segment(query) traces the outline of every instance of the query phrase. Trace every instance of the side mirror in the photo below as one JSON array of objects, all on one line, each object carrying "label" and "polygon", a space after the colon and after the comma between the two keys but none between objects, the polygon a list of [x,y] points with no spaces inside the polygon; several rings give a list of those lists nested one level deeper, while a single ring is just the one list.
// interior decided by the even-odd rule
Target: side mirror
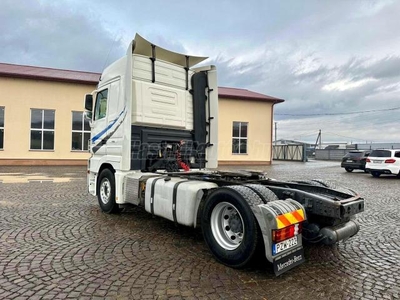
[{"label": "side mirror", "polygon": [[92,120],[92,112],[90,111],[85,111],[84,114],[84,118],[90,121]]},{"label": "side mirror", "polygon": [[85,110],[92,112],[93,108],[93,96],[90,94],[86,94],[85,97]]}]

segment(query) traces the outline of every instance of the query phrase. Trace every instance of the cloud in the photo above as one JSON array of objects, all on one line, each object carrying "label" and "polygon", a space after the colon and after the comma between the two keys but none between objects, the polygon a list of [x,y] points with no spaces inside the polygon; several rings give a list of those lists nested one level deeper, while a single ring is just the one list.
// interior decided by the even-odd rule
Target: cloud
[{"label": "cloud", "polygon": [[101,71],[105,64],[109,52],[108,63],[116,59],[115,53],[121,52],[122,47],[120,37],[114,35],[101,26],[97,20],[88,14],[61,4],[48,5],[43,2],[34,1],[36,5],[25,5],[26,2],[6,0],[2,4],[2,9],[0,13],[1,24],[0,35],[0,43],[2,47],[1,61],[10,63],[43,66],[55,68],[74,69],[88,71]]},{"label": "cloud", "polygon": [[[125,54],[127,45],[137,32],[156,44],[174,51],[210,57],[207,63],[217,65],[219,85],[248,89],[287,100],[275,107],[275,120],[282,124],[281,129],[288,137],[299,133],[318,132],[319,127],[327,126],[323,131],[334,131],[341,136],[359,136],[365,139],[375,134],[377,139],[390,138],[384,135],[389,131],[395,140],[400,138],[396,131],[391,131],[397,117],[398,111],[333,117],[322,115],[328,112],[333,113],[395,107],[399,106],[400,74],[400,37],[395,29],[400,27],[400,2],[388,0],[322,1],[315,0],[297,1],[252,0],[246,2],[235,0],[205,1],[197,2],[178,0],[170,2],[159,0],[138,3],[127,0],[106,1],[76,0],[44,1],[3,0],[0,12],[0,42],[2,46],[0,61],[4,62],[90,71],[101,71],[105,66]],[[279,113],[306,114],[320,114],[319,117],[286,116]]]},{"label": "cloud", "polygon": [[376,79],[370,78],[367,78],[363,79],[354,81],[350,80],[341,80],[322,86],[322,90],[330,91],[334,90],[343,91],[356,88],[361,87],[367,84],[372,81],[376,81]]}]

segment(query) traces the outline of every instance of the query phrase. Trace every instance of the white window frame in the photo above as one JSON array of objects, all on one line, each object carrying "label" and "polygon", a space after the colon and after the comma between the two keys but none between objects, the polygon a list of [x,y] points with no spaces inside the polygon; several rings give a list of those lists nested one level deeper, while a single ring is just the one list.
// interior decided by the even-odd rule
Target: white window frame
[{"label": "white window frame", "polygon": [[[239,144],[238,151],[237,153],[233,152],[233,148],[232,150],[232,154],[237,155],[244,154],[248,154],[248,142],[247,144],[248,138],[248,132],[249,122],[235,121],[233,121],[232,126],[232,149],[233,147],[233,140],[235,139],[239,140]],[[237,136],[233,136],[233,130],[235,123],[239,123],[239,135]],[[240,152],[240,145],[242,140],[246,140],[246,152]],[[241,137],[241,132],[242,124],[246,124],[246,130],[247,136],[245,137]]]},{"label": "white window frame", "polygon": [[0,150],[4,150],[4,139],[5,125],[5,108],[4,106],[0,106],[0,110],[4,111],[3,112],[3,126],[0,125],[0,130],[3,130],[3,134],[2,141],[3,139],[3,144],[1,147],[0,145]]},{"label": "white window frame", "polygon": [[[54,151],[55,147],[55,112],[57,112],[53,109],[41,109],[31,108],[30,118],[30,133],[33,131],[38,131],[42,133],[41,136],[41,148],[39,149],[32,149],[32,144],[31,133],[30,136],[30,150],[35,151]],[[44,112],[46,111],[53,111],[54,113],[54,128],[52,129],[45,129],[44,126]],[[43,142],[44,132],[53,132],[53,139],[54,137],[53,144],[53,148],[51,149],[43,149]],[[37,110],[41,111],[41,128],[32,128],[32,111],[35,111],[33,110]]]},{"label": "white window frame", "polygon": [[[88,151],[89,148],[89,142],[84,140],[85,133],[89,133],[90,135],[91,131],[89,130],[85,130],[85,120],[86,122],[85,116],[83,111],[72,111],[71,114],[71,151],[76,152]],[[83,149],[72,149],[72,137],[73,133],[81,133],[82,135],[82,143]],[[75,113],[80,113],[82,116],[82,129],[80,130],[74,130],[73,127],[73,114]],[[85,149],[85,143],[88,148],[88,149]]]}]

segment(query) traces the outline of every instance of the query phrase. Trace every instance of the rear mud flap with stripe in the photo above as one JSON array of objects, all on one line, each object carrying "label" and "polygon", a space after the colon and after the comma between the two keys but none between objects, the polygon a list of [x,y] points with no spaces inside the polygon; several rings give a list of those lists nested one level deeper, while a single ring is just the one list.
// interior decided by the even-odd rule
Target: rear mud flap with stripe
[{"label": "rear mud flap with stripe", "polygon": [[298,239],[298,245],[294,248],[275,255],[274,255],[273,251],[272,230],[280,229],[290,225],[304,221],[306,217],[305,211],[301,204],[291,199],[283,200],[272,201],[266,204],[262,204],[257,207],[258,211],[253,210],[259,223],[263,236],[265,248],[265,254],[268,261],[272,263],[274,267],[274,271],[277,276],[299,265],[305,261],[301,234],[297,235]]}]

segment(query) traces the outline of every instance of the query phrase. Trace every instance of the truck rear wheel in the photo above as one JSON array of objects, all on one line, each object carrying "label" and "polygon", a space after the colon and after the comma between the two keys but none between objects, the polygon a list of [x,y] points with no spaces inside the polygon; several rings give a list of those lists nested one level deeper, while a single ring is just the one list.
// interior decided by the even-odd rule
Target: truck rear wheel
[{"label": "truck rear wheel", "polygon": [[257,252],[258,244],[262,242],[262,236],[255,217],[249,204],[247,203],[246,198],[251,197],[252,202],[256,201],[259,205],[263,203],[259,197],[247,187],[241,187],[237,190],[229,187],[223,187],[216,190],[211,194],[207,200],[203,210],[202,221],[202,229],[205,241],[217,260],[230,267],[239,268],[246,266]]},{"label": "truck rear wheel", "polygon": [[115,180],[114,175],[112,171],[108,169],[103,169],[99,176],[97,188],[97,193],[99,205],[102,211],[106,213],[114,213],[118,212],[118,206],[115,201]]},{"label": "truck rear wheel", "polygon": [[255,192],[263,201],[265,203],[267,203],[271,201],[275,201],[279,199],[278,198],[277,195],[268,188],[262,185],[258,184],[246,184],[245,186],[249,188]]}]

